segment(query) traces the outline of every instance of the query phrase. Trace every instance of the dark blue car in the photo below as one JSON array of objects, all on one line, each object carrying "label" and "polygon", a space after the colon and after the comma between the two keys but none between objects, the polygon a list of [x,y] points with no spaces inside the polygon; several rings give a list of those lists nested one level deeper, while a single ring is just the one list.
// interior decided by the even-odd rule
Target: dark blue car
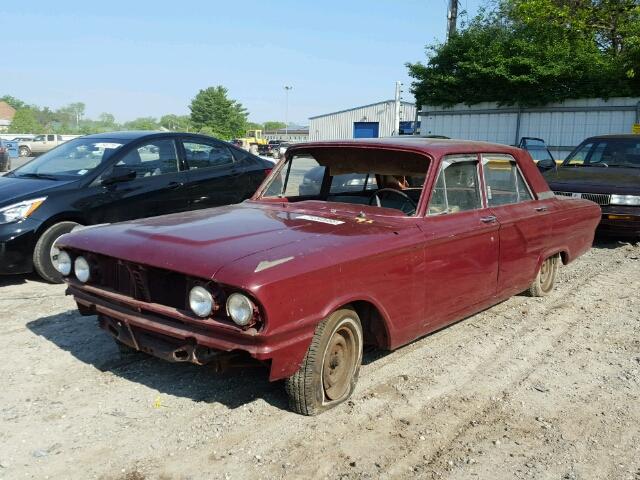
[{"label": "dark blue car", "polygon": [[53,243],[62,235],[80,226],[115,222],[237,203],[252,196],[274,164],[224,142],[203,135],[144,131],[96,134],[70,140],[0,178],[0,274],[28,273],[34,269],[45,279],[52,282],[61,281],[55,265],[58,252]]}]

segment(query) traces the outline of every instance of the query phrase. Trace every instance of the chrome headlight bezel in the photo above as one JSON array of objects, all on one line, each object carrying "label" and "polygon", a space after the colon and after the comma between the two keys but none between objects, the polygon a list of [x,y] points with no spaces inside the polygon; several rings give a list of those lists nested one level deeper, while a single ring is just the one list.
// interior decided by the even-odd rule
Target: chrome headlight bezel
[{"label": "chrome headlight bezel", "polygon": [[610,198],[610,205],[634,206],[640,206],[640,196],[636,195],[626,195],[612,194]]},{"label": "chrome headlight bezel", "polygon": [[243,327],[249,325],[254,318],[255,312],[255,305],[251,299],[242,293],[233,293],[227,297],[226,310],[228,316],[238,325]]},{"label": "chrome headlight bezel", "polygon": [[189,299],[189,306],[192,312],[199,317],[204,318],[210,316],[215,305],[213,295],[209,290],[202,286],[196,284],[189,292],[188,301]]},{"label": "chrome headlight bezel", "polygon": [[79,281],[83,283],[87,283],[91,277],[91,269],[88,261],[82,256],[78,256],[74,261],[74,273],[76,277]]},{"label": "chrome headlight bezel", "polygon": [[27,218],[36,210],[40,207],[47,197],[38,197],[40,198],[30,199],[19,202],[0,208],[0,224],[6,224],[23,220]]},{"label": "chrome headlight bezel", "polygon": [[64,250],[60,250],[58,254],[55,266],[57,271],[64,276],[70,275],[73,268],[73,262],[69,253]]}]

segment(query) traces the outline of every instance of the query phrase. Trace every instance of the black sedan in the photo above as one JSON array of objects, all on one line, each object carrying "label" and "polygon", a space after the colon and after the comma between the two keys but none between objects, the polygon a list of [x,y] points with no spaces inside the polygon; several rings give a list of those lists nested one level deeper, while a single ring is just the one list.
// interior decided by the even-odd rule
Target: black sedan
[{"label": "black sedan", "polygon": [[85,136],[67,142],[0,178],[0,274],[28,273],[34,269],[47,281],[56,282],[61,280],[54,265],[57,253],[54,243],[58,237],[80,226],[115,222],[236,203],[250,198],[274,164],[226,143],[204,135],[148,132],[117,132]]},{"label": "black sedan", "polygon": [[640,237],[640,135],[610,135],[587,138],[557,168],[553,162],[539,161],[538,166],[546,169],[544,175],[549,185],[557,196],[589,199],[599,204],[602,210],[602,218],[598,231],[602,233]]}]

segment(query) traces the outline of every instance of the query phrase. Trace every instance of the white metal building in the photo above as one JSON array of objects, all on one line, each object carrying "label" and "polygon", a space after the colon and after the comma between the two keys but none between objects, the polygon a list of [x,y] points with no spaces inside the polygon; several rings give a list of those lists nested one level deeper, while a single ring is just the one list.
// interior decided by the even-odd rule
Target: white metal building
[{"label": "white metal building", "polygon": [[[394,132],[395,104],[393,99],[322,115],[310,117],[309,134],[309,140],[330,140],[379,137],[386,137],[398,133]],[[407,102],[400,102],[400,112],[401,130],[411,133],[416,114],[416,108],[414,104]]]},{"label": "white metal building", "polygon": [[562,159],[576,146],[587,137],[597,135],[631,133],[634,123],[640,123],[640,98],[619,97],[606,100],[600,99],[578,99],[532,108],[500,107],[495,103],[486,102],[473,105],[458,104],[450,108],[424,106],[420,112],[420,135],[443,135],[453,138],[487,141],[515,145],[525,136],[543,138],[556,158]]}]

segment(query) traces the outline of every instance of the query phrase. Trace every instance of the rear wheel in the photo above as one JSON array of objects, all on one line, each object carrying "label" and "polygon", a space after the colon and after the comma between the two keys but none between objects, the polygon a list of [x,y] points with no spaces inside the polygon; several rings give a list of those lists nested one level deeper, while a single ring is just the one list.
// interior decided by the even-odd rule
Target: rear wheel
[{"label": "rear wheel", "polygon": [[286,390],[289,397],[289,405],[292,410],[303,415],[315,415],[341,403],[350,397],[355,388],[362,359],[363,337],[361,324],[357,313],[350,309],[340,309],[329,316],[318,325],[310,346],[299,370],[286,380]]},{"label": "rear wheel", "polygon": [[19,147],[19,156],[22,157],[29,157],[31,154],[30,148],[26,146],[23,146]]},{"label": "rear wheel", "polygon": [[548,258],[543,262],[537,275],[528,290],[529,295],[536,297],[540,297],[548,295],[552,291],[555,284],[555,281],[557,274],[560,255],[556,254]]},{"label": "rear wheel", "polygon": [[65,221],[53,225],[46,230],[40,237],[35,247],[33,255],[33,264],[38,274],[44,279],[52,283],[62,283],[62,276],[58,271],[56,267],[57,257],[59,253],[59,249],[54,246],[57,239],[64,234],[71,232],[76,227],[80,224],[69,221]]}]

